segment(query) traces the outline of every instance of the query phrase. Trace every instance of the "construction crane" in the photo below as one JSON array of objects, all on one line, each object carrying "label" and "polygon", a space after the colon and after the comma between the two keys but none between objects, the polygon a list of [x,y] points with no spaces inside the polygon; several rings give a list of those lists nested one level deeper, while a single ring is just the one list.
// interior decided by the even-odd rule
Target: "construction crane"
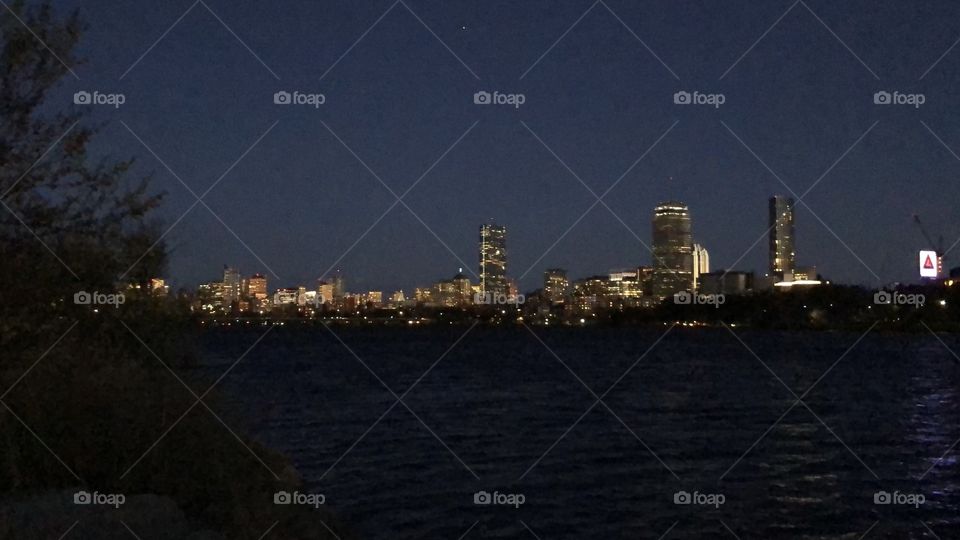
[{"label": "construction crane", "polygon": [[913,214],[913,220],[928,243],[930,248],[936,251],[939,255],[943,255],[943,237],[941,234],[938,238],[938,242],[935,243],[928,232],[917,214]]}]

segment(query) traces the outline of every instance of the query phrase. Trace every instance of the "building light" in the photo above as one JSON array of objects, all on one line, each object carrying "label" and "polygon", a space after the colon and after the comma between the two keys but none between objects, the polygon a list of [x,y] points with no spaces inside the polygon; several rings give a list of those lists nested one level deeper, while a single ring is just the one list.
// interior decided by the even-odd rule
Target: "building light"
[{"label": "building light", "polygon": [[798,280],[789,282],[785,281],[773,283],[775,287],[789,288],[795,286],[813,286],[820,285],[823,283],[819,280]]}]

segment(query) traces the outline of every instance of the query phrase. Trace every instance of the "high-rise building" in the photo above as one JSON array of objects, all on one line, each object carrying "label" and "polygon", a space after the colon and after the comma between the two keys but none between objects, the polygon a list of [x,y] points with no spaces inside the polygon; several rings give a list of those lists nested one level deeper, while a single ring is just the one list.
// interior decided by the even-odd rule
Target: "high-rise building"
[{"label": "high-rise building", "polygon": [[346,284],[344,276],[337,270],[337,274],[332,278],[332,283],[333,287],[332,290],[333,298],[338,300],[343,298],[347,295],[346,288]]},{"label": "high-rise building", "polygon": [[544,271],[543,295],[546,300],[552,303],[560,303],[564,301],[569,288],[569,283],[566,271],[558,268],[554,268]]},{"label": "high-rise building", "polygon": [[769,198],[769,271],[771,275],[782,277],[786,274],[791,274],[795,267],[794,230],[794,201],[791,197],[776,196]]},{"label": "high-rise building", "polygon": [[318,304],[333,303],[334,299],[334,285],[325,281],[320,280],[317,287],[318,299]]},{"label": "high-rise building", "polygon": [[572,303],[574,312],[581,313],[589,313],[596,309],[605,308],[609,307],[608,295],[608,280],[607,276],[593,276],[577,280],[573,283],[572,290]]},{"label": "high-rise building", "polygon": [[507,254],[506,247],[506,231],[505,227],[492,224],[485,224],[480,227],[479,257],[480,261],[480,290],[482,296],[493,295],[509,295],[509,287],[506,277]]},{"label": "high-rise building", "polygon": [[[615,304],[623,307],[636,304],[635,300],[641,298],[644,294],[643,277],[639,268],[634,269],[614,271],[609,274],[607,286],[607,297],[615,301]],[[616,307],[613,303],[610,307]]]},{"label": "high-rise building", "polygon": [[662,299],[671,296],[676,292],[693,290],[693,250],[690,214],[687,205],[673,200],[659,204],[654,211],[653,224],[653,276],[652,291],[654,296]]},{"label": "high-rise building", "polygon": [[214,313],[223,309],[223,282],[210,282],[199,285],[197,292],[197,302],[200,310],[204,312]]},{"label": "high-rise building", "polygon": [[699,276],[710,272],[709,257],[708,251],[699,244],[694,244],[693,249],[693,282],[694,290],[699,290]]},{"label": "high-rise building", "polygon": [[240,300],[241,294],[241,279],[239,271],[228,266],[224,266],[223,281],[223,303],[225,307],[229,309],[233,302]]},{"label": "high-rise building", "polygon": [[247,281],[247,295],[250,297],[262,302],[268,297],[267,280],[264,275],[257,273],[250,277]]}]

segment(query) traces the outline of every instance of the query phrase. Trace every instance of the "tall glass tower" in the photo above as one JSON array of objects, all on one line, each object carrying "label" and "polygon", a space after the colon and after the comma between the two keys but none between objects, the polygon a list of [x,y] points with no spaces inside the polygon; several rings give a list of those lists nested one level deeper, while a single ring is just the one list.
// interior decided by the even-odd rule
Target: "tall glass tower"
[{"label": "tall glass tower", "polygon": [[507,233],[505,227],[494,224],[486,224],[480,227],[479,257],[480,265],[480,291],[482,295],[493,294],[509,295],[509,286],[506,276],[507,255],[505,238]]},{"label": "tall glass tower", "polygon": [[223,276],[223,301],[224,305],[228,310],[233,302],[239,300],[241,295],[241,281],[240,274],[238,270],[225,265]]},{"label": "tall glass tower", "polygon": [[791,197],[776,196],[769,198],[769,274],[781,277],[788,273],[792,273],[795,268],[794,229],[794,201]]},{"label": "tall glass tower", "polygon": [[659,204],[654,211],[653,224],[653,275],[652,280],[653,296],[663,299],[677,292],[693,290],[693,248],[690,213],[686,204],[674,200]]}]

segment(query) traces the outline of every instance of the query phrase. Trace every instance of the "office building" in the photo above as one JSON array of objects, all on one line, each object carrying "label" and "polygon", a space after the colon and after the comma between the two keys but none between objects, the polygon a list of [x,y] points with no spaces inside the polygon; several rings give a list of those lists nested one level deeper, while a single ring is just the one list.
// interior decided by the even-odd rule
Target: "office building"
[{"label": "office building", "polygon": [[273,302],[275,306],[294,305],[298,304],[301,292],[299,288],[280,288],[275,291]]},{"label": "office building", "polygon": [[753,290],[755,282],[753,272],[735,271],[724,271],[711,272],[701,274],[700,277],[698,293],[708,295],[715,295],[719,294],[730,295],[735,295],[744,294]]},{"label": "office building", "polygon": [[786,275],[792,273],[795,267],[794,228],[794,201],[791,197],[776,196],[769,198],[769,274],[782,278]]},{"label": "office building", "polygon": [[589,313],[599,309],[604,309],[609,307],[608,291],[609,287],[609,280],[607,276],[593,276],[577,280],[573,283],[572,302],[572,308],[574,312],[581,313]]},{"label": "office building", "polygon": [[343,298],[347,295],[346,286],[346,282],[344,276],[338,271],[336,275],[332,278],[332,294],[334,299],[339,300]]},{"label": "office building", "polygon": [[334,299],[334,284],[321,280],[320,280],[317,287],[318,299],[319,305],[333,303]]},{"label": "office building", "polygon": [[506,276],[507,257],[506,242],[506,231],[505,227],[492,224],[485,224],[480,227],[479,257],[480,261],[480,288],[482,296],[509,295],[509,287]]},{"label": "office building", "polygon": [[200,310],[206,313],[214,313],[223,310],[223,282],[218,281],[201,284],[197,290],[197,305]]},{"label": "office building", "polygon": [[709,259],[709,252],[699,244],[694,244],[693,249],[693,284],[694,290],[699,290],[699,276],[710,272]]},{"label": "office building", "polygon": [[792,273],[793,281],[813,281],[818,280],[818,276],[816,266],[798,266],[793,269]]},{"label": "office building", "polygon": [[247,281],[247,295],[250,297],[262,302],[267,299],[268,295],[267,282],[267,278],[263,275],[258,273],[251,276]]},{"label": "office building", "polygon": [[620,302],[621,305],[634,305],[632,301],[641,298],[644,294],[643,277],[640,269],[627,270],[611,272],[608,277],[606,295],[611,299],[623,301],[627,299],[628,303]]},{"label": "office building", "polygon": [[693,248],[690,213],[687,206],[681,202],[672,201],[659,204],[654,210],[652,255],[653,259],[653,296],[661,299],[669,297],[680,291],[688,291],[693,289]]},{"label": "office building", "polygon": [[566,271],[558,268],[554,268],[544,271],[543,297],[549,302],[554,304],[564,302],[564,300],[569,288],[569,283]]},{"label": "office building", "polygon": [[223,281],[223,305],[228,309],[235,301],[239,301],[241,297],[241,280],[239,271],[230,267],[224,266]]}]

